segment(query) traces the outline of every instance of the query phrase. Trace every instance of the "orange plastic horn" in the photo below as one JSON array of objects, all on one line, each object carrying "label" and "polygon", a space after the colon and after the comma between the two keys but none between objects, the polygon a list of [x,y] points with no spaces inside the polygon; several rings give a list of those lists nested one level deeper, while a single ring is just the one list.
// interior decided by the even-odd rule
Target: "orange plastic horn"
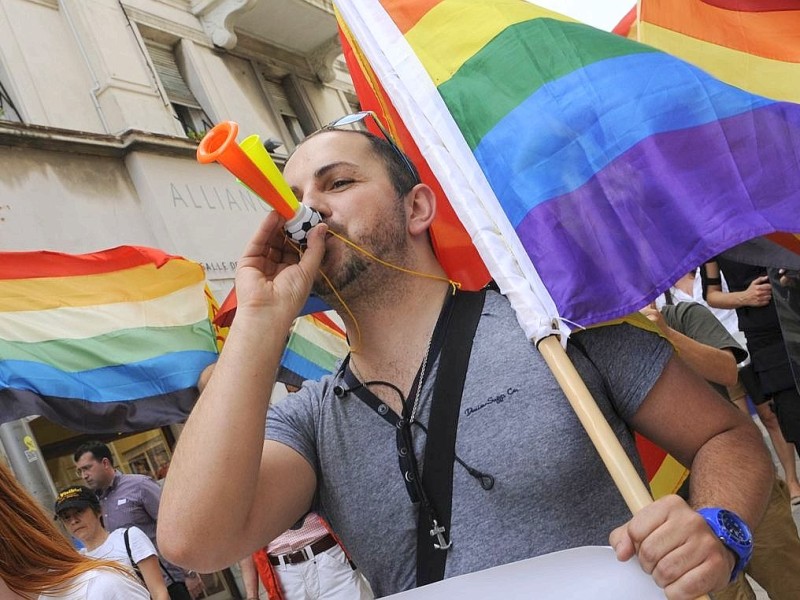
[{"label": "orange plastic horn", "polygon": [[295,215],[281,195],[264,174],[242,150],[236,142],[239,127],[237,123],[232,121],[223,121],[212,128],[204,137],[197,149],[197,161],[204,164],[216,161],[220,163],[263,200],[281,214],[285,219],[290,220]]}]

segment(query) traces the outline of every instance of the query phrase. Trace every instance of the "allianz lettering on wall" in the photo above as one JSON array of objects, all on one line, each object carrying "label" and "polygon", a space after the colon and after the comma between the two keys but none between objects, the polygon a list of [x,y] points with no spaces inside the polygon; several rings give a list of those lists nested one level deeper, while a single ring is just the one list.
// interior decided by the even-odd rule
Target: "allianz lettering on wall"
[{"label": "allianz lettering on wall", "polygon": [[167,249],[204,265],[213,290],[219,299],[220,290],[227,292],[234,276],[236,263],[246,242],[259,224],[271,209],[223,168],[216,165],[201,165],[189,158],[164,157],[140,152],[127,155],[126,164],[141,203],[143,214],[159,240]]}]

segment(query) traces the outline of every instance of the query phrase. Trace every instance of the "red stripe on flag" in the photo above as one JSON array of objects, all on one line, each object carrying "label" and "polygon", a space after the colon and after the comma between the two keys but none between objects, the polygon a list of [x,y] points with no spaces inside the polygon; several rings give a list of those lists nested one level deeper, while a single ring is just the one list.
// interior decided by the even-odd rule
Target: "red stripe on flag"
[{"label": "red stripe on flag", "polygon": [[800,255],[800,235],[796,234],[781,232],[777,232],[766,236],[769,240],[799,255]]},{"label": "red stripe on flag", "polygon": [[417,167],[422,181],[432,188],[437,199],[437,213],[431,228],[431,236],[437,257],[450,278],[460,283],[465,290],[478,290],[485,286],[490,279],[489,273],[473,244],[429,166],[371,68],[361,60],[340,23],[340,36],[346,61],[362,108],[376,112],[401,147]]},{"label": "red stripe on flag", "polygon": [[631,9],[612,30],[613,33],[626,37],[628,36],[631,28],[637,17],[638,6],[634,5]]},{"label": "red stripe on flag", "polygon": [[764,12],[794,10],[800,10],[800,2],[797,0],[700,0],[705,3],[720,8],[733,11],[746,12]]},{"label": "red stripe on flag", "polygon": [[173,259],[182,259],[182,257],[169,255],[156,249],[132,246],[122,246],[108,250],[80,255],[74,255],[48,251],[16,252],[2,252],[0,260],[0,279],[26,279],[50,277],[65,277],[104,274],[149,264],[160,267]]},{"label": "red stripe on flag", "polygon": [[635,436],[636,446],[646,473],[648,481],[652,480],[658,471],[667,456],[667,452],[646,438],[637,433]]},{"label": "red stripe on flag", "polygon": [[327,315],[323,312],[319,312],[309,315],[313,318],[319,321],[328,327],[339,333],[345,338],[346,334],[337,323],[336,323]]}]

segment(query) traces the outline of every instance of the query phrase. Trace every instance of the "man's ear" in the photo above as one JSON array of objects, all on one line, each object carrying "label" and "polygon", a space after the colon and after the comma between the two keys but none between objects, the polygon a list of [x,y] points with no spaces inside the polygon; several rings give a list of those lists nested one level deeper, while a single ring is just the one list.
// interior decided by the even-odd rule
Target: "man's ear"
[{"label": "man's ear", "polygon": [[432,189],[425,184],[419,183],[409,193],[406,198],[408,213],[408,229],[410,234],[414,236],[426,233],[429,229],[436,213],[436,198]]}]

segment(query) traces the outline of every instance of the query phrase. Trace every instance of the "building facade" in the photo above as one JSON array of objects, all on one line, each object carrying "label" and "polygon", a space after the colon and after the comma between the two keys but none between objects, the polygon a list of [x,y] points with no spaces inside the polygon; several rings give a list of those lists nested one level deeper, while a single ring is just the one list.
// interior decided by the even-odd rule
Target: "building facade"
[{"label": "building facade", "polygon": [[[214,294],[220,302],[232,288],[235,265],[243,246],[269,209],[220,165],[201,165],[194,158],[199,139],[216,123],[228,119],[240,124],[239,140],[258,133],[276,162],[281,166],[298,141],[327,122],[359,108],[342,57],[331,0],[0,0],[0,251],[49,250],[72,253],[89,253],[121,245],[152,246],[202,263]],[[77,481],[70,452],[89,436],[67,431],[38,417],[6,433],[5,440],[25,439],[28,461],[40,456],[57,488]],[[123,438],[110,431],[104,440],[112,444],[119,469],[163,478],[179,426]]]},{"label": "building facade", "polygon": [[213,124],[227,119],[240,123],[240,138],[259,133],[279,165],[304,135],[358,107],[341,55],[331,1],[327,0],[0,0],[0,250],[54,250],[80,254],[125,244],[153,246],[203,263],[213,291],[220,298],[231,288],[234,266],[243,244],[268,209],[219,165],[201,165],[194,160],[197,142]]}]

